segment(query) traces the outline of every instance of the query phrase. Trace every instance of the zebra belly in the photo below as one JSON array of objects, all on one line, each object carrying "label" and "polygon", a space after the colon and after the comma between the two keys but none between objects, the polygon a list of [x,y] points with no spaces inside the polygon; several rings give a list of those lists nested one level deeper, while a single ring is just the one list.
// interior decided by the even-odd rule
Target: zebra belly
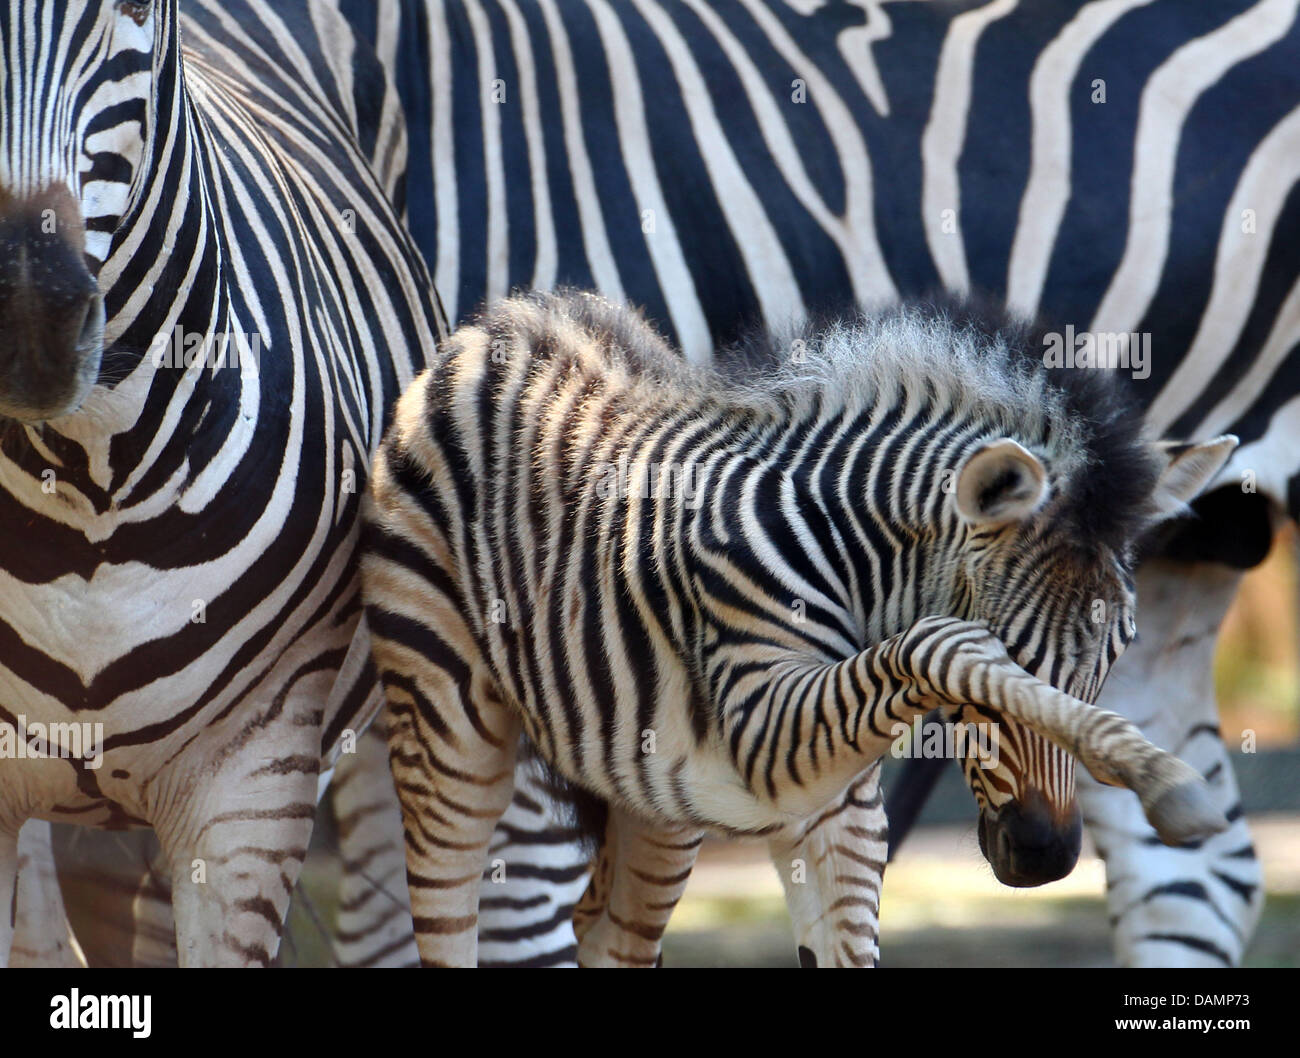
[{"label": "zebra belly", "polygon": [[208,618],[195,570],[161,571],[136,562],[100,566],[88,581],[70,574],[43,585],[6,583],[4,622],[23,648],[0,656],[0,818],[37,818],[111,828],[148,825],[171,796],[148,784],[170,767],[181,786],[223,767],[225,759],[255,733],[259,756],[268,759],[311,751],[332,762],[344,732],[364,730],[381,702],[376,688],[364,686],[367,633],[359,620],[355,586],[329,601],[340,576],[350,579],[350,553],[339,553],[330,564],[330,574],[293,609],[295,616],[276,629],[264,615],[229,625]]},{"label": "zebra belly", "polygon": [[[657,655],[653,717],[643,724],[630,704],[631,687],[646,676],[642,670],[613,674],[613,683],[603,682],[588,673],[564,686],[557,681],[527,683],[522,698],[507,691],[504,698],[522,723],[525,735],[551,767],[576,786],[634,814],[670,825],[701,827],[733,834],[765,834],[797,822],[802,818],[780,810],[746,786],[725,741],[713,726],[698,734],[687,703],[697,700],[685,665],[675,655]],[[509,687],[510,673],[518,670],[519,644],[494,635],[490,649],[492,666],[502,687]],[[540,656],[546,644],[535,642],[527,648],[534,657]],[[565,718],[570,714],[581,718],[573,731]]]}]

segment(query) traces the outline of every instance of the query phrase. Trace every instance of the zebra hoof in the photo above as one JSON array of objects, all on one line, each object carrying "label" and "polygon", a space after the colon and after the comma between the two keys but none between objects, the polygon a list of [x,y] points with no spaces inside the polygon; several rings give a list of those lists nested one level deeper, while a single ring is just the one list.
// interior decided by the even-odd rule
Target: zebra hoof
[{"label": "zebra hoof", "polygon": [[1201,840],[1226,829],[1230,823],[1214,804],[1204,783],[1200,779],[1179,784],[1158,797],[1145,814],[1163,843],[1173,846]]}]

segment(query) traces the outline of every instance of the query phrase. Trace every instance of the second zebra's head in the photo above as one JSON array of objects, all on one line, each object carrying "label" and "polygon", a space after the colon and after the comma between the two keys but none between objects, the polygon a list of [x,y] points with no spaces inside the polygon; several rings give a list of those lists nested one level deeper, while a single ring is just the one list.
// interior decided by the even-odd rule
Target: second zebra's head
[{"label": "second zebra's head", "polygon": [[[1156,523],[1183,511],[1225,465],[1237,442],[1228,436],[1198,445],[1153,445],[1139,438],[1140,418],[1120,397],[1114,382],[1085,367],[1085,375],[1054,377],[1043,390],[1044,399],[1058,405],[1045,434],[1013,429],[974,437],[957,453],[947,488],[957,524],[955,607],[961,616],[987,624],[1022,668],[1077,698],[1094,703],[1111,666],[1136,634],[1133,564],[1139,538]],[[1075,758],[1018,723],[972,705],[956,710],[961,721],[978,724],[979,737],[966,739],[965,773],[980,808],[979,844],[1000,882],[1015,886],[1034,886],[1064,877],[1075,867],[1081,844],[1081,817],[1075,798]]]},{"label": "second zebra's head", "polygon": [[159,124],[157,101],[168,32],[174,33],[175,0],[0,0],[0,417],[36,423],[76,411],[97,382],[103,349],[106,313],[100,270],[115,249],[125,220],[137,206],[153,128]]}]

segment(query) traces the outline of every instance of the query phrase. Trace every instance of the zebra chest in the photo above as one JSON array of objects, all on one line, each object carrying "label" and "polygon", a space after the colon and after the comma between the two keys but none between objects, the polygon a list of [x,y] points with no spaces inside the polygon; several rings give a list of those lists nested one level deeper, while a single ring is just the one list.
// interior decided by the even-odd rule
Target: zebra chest
[{"label": "zebra chest", "polygon": [[[18,538],[22,544],[0,559],[0,701],[49,715],[95,712],[111,717],[124,710],[136,727],[144,719],[181,710],[216,687],[237,680],[231,660],[245,649],[244,670],[268,663],[311,627],[307,612],[340,588],[355,594],[355,519],[339,519],[333,505],[313,504],[304,518],[294,478],[288,478],[285,490],[247,491],[244,505],[224,497],[191,511],[182,494],[135,523],[122,520],[100,532],[90,523],[77,533],[54,517],[32,522]],[[152,704],[144,689],[157,682]]]}]

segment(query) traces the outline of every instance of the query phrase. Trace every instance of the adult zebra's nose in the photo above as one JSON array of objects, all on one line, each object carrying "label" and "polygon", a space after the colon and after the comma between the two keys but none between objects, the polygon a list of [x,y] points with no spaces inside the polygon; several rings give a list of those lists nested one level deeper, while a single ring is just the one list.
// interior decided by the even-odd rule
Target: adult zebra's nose
[{"label": "adult zebra's nose", "polygon": [[56,185],[33,196],[15,199],[0,188],[0,415],[34,423],[75,411],[98,379],[105,319],[102,296],[84,255],[84,232],[78,203],[65,186]]},{"label": "adult zebra's nose", "polygon": [[1033,887],[1063,878],[1071,872],[1077,862],[1081,847],[1082,824],[1078,804],[1072,802],[1070,812],[1054,812],[1040,793],[1031,790],[1017,802],[1008,803],[992,817],[981,812],[979,827],[980,847],[999,881],[1008,886]]}]

